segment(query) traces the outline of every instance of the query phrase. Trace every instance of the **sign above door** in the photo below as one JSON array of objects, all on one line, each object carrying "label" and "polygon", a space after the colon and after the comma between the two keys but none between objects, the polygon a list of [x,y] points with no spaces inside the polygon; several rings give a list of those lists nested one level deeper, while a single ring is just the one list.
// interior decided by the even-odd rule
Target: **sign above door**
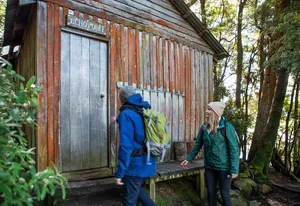
[{"label": "sign above door", "polygon": [[68,15],[67,18],[67,26],[90,32],[106,36],[106,25],[101,23],[90,20],[86,20],[79,17],[77,17],[72,15]]}]

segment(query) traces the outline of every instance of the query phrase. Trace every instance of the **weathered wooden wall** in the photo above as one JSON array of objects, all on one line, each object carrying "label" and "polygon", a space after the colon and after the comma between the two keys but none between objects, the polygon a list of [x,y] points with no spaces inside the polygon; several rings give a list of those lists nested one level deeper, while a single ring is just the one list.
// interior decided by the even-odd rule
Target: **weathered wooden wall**
[{"label": "weathered wooden wall", "polygon": [[[39,110],[38,149],[38,168],[43,169],[53,161],[60,168],[59,140],[60,130],[59,118],[61,51],[61,28],[65,26],[65,19],[70,12],[85,19],[91,19],[104,22],[107,26],[107,36],[103,38],[109,42],[109,69],[108,73],[109,101],[108,116],[117,116],[119,107],[117,81],[131,85],[135,84],[138,88],[151,90],[148,98],[153,107],[165,112],[172,125],[172,131],[173,141],[192,141],[196,135],[204,117],[205,107],[212,98],[212,81],[213,53],[211,49],[171,5],[168,1],[142,0],[125,1],[121,0],[112,1],[108,0],[95,1],[83,0],[74,1],[64,0],[48,0],[48,2],[38,2],[37,24],[37,75],[39,80],[44,86],[44,90],[39,99],[41,103]],[[117,124],[110,124],[109,153],[110,158],[109,166],[114,167],[116,162],[117,140]]]},{"label": "weathered wooden wall", "polygon": [[[25,82],[27,82],[32,76],[36,76],[36,18],[33,18],[29,25],[29,27],[25,35],[24,42],[22,46],[21,44],[21,50],[18,58],[16,64],[16,69],[17,73],[25,77]],[[36,145],[36,130],[29,126],[25,126],[25,134],[28,141],[28,147],[35,147]]]}]

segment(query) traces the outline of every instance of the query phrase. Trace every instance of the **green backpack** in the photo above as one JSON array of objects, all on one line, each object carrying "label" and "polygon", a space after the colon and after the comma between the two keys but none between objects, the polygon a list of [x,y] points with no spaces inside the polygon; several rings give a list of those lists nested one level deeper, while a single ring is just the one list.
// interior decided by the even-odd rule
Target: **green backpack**
[{"label": "green backpack", "polygon": [[146,142],[147,151],[148,163],[150,163],[150,156],[161,157],[161,163],[164,159],[164,157],[167,149],[169,149],[171,145],[171,135],[169,129],[169,124],[164,114],[160,112],[149,109],[144,109],[143,114],[143,116],[145,131],[147,141]]}]

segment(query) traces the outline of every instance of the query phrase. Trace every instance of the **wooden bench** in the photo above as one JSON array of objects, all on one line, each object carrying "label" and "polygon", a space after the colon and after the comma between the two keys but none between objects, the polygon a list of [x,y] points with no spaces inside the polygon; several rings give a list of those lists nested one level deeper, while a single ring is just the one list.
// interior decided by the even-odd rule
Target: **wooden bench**
[{"label": "wooden bench", "polygon": [[206,195],[206,192],[204,176],[204,163],[203,159],[199,160],[194,160],[193,163],[189,163],[186,167],[180,165],[180,162],[176,161],[172,161],[160,163],[157,164],[157,167],[156,174],[149,178],[148,181],[150,189],[150,197],[155,201],[156,196],[155,187],[155,183],[157,182],[174,179],[183,177],[187,176],[196,175],[197,183],[197,191],[200,197],[200,199],[204,199]]}]

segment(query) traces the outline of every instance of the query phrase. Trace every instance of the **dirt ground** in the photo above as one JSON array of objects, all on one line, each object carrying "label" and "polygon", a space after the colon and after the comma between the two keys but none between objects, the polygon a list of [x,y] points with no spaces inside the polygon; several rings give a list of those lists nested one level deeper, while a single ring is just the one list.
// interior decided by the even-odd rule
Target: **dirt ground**
[{"label": "dirt ground", "polygon": [[289,177],[284,176],[281,174],[277,172],[272,172],[269,177],[272,182],[291,188],[292,187],[293,189],[299,191],[297,192],[293,192],[277,186],[272,185],[272,192],[269,193],[264,195],[262,194],[257,194],[253,196],[252,195],[252,199],[262,203],[262,206],[292,206],[300,206],[300,184],[295,181],[291,180],[291,178]]}]

